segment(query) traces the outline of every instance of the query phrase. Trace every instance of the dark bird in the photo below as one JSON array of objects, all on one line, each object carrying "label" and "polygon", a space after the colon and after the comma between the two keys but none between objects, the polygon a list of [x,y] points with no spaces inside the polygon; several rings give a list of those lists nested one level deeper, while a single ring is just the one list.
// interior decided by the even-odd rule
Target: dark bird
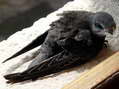
[{"label": "dark bird", "polygon": [[10,59],[18,56],[40,45],[41,45],[39,54],[34,58],[32,63],[30,65],[27,70],[23,71],[23,72],[5,75],[4,78],[8,80],[9,83],[14,83],[21,82],[27,80],[36,80],[37,78],[46,76],[60,71],[71,67],[77,65],[82,64],[80,63],[86,62],[97,56],[97,55],[101,50],[104,47],[106,40],[105,41],[106,33],[105,35],[106,32],[112,34],[116,27],[115,21],[111,15],[105,12],[96,12],[96,13],[84,11],[66,11],[61,14],[57,14],[61,17],[56,21],[55,21],[50,24],[51,28],[49,29],[43,34],[36,38],[33,42],[11,57],[4,61],[5,62]]}]

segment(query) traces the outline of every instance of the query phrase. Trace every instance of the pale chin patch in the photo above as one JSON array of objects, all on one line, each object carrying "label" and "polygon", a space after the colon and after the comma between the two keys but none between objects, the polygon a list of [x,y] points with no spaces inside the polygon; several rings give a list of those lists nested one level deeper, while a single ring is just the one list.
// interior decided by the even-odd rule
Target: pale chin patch
[{"label": "pale chin patch", "polygon": [[105,31],[101,30],[103,31],[96,31],[95,34],[100,37],[105,37],[106,35]]}]

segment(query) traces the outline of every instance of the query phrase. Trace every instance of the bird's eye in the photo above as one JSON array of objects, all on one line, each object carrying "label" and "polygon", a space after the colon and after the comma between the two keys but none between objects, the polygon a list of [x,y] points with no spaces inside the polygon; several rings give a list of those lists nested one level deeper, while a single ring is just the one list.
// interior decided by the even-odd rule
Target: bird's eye
[{"label": "bird's eye", "polygon": [[99,29],[103,29],[103,26],[101,24],[97,23],[95,23],[95,27]]}]

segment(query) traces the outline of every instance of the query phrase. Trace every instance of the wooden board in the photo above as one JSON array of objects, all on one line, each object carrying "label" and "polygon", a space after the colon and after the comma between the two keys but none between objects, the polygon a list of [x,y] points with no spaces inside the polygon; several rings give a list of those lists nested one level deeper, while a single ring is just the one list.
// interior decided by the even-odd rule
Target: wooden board
[{"label": "wooden board", "polygon": [[93,68],[89,71],[85,73],[81,76],[79,77],[75,80],[63,87],[62,89],[91,89],[103,81],[116,72],[119,71],[119,52],[116,52],[116,53],[109,57],[105,60]]},{"label": "wooden board", "polygon": [[119,71],[110,76],[105,80],[101,82],[101,83],[97,85],[93,88],[91,89],[119,89]]}]

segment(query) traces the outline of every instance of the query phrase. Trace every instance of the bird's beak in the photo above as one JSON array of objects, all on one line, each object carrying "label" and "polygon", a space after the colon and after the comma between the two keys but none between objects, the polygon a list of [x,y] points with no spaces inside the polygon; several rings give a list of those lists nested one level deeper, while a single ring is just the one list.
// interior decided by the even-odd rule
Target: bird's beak
[{"label": "bird's beak", "polygon": [[116,28],[116,26],[114,26],[112,27],[107,29],[106,31],[112,35],[113,35],[113,33]]},{"label": "bird's beak", "polygon": [[115,30],[109,29],[108,34],[109,32],[112,36],[113,35],[113,31]]}]

